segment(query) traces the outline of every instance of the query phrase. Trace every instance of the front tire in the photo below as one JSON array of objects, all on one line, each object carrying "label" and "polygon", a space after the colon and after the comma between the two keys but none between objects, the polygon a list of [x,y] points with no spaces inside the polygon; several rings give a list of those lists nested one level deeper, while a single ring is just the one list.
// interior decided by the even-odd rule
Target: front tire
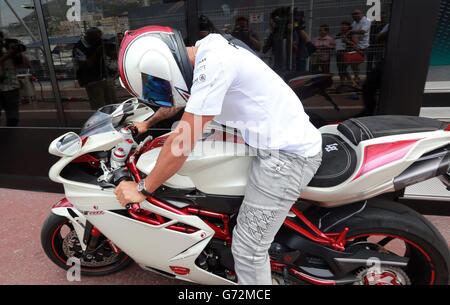
[{"label": "front tire", "polygon": [[[103,261],[99,262],[95,262],[95,253],[89,260],[85,258],[80,250],[78,238],[77,238],[72,225],[67,218],[51,213],[47,218],[41,230],[41,243],[45,253],[51,261],[64,270],[68,270],[71,266],[68,262],[69,257],[74,257],[81,260],[81,275],[88,276],[103,276],[112,274],[120,271],[126,268],[132,263],[132,259],[122,252],[118,254],[113,253],[113,251],[105,245],[98,251],[102,251],[102,255]],[[76,247],[76,251],[70,251]],[[69,248],[69,243],[73,247]]]},{"label": "front tire", "polygon": [[[449,285],[450,281],[450,253],[447,241],[443,237],[439,231],[424,217],[410,208],[391,200],[385,199],[377,198],[368,202],[366,209],[360,213],[352,217],[345,222],[329,228],[328,232],[340,232],[347,226],[350,230],[347,240],[349,248],[357,243],[377,244],[387,249],[389,244],[404,254],[396,254],[410,258],[408,266],[404,270],[411,281],[411,285]],[[404,244],[404,249],[400,249],[402,241]]]}]

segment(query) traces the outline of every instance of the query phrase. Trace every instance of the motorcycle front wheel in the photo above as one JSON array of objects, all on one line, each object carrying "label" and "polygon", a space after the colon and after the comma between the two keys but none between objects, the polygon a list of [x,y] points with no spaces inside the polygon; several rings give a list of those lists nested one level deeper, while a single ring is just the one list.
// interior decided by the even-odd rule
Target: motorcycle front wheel
[{"label": "motorcycle front wheel", "polygon": [[79,262],[81,275],[88,276],[103,276],[112,274],[120,271],[126,268],[132,263],[132,259],[123,252],[115,253],[110,246],[106,239],[102,241],[94,252],[87,254],[82,251],[77,235],[71,223],[67,218],[50,213],[43,226],[41,232],[41,244],[45,253],[49,259],[62,269],[67,270],[72,267],[74,263]]}]

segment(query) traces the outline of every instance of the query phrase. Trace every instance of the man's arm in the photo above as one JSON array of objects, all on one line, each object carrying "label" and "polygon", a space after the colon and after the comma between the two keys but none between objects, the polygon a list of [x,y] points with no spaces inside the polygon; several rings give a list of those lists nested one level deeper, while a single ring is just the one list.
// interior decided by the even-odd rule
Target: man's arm
[{"label": "man's arm", "polygon": [[251,41],[253,49],[259,52],[262,48],[262,44],[260,40],[259,39],[258,35],[256,33],[250,32],[249,35],[250,43]]},{"label": "man's arm", "polygon": [[[147,192],[154,192],[165,182],[173,176],[180,170],[195,146],[195,145],[202,135],[205,127],[215,116],[199,116],[189,113],[185,113],[177,128],[167,139],[159,155],[158,159],[154,168],[145,180],[145,188]],[[140,203],[147,198],[137,191],[137,186],[135,182],[123,182],[116,188],[115,193],[120,203],[124,206],[130,203]]]},{"label": "man's arm", "polygon": [[214,116],[199,116],[189,113],[185,113],[176,130],[170,135],[162,149],[154,168],[146,179],[145,184],[147,191],[153,192],[161,186],[165,182],[173,176],[180,170],[195,146],[198,140],[202,137],[204,128],[209,122],[213,120]]},{"label": "man's arm", "polygon": [[263,47],[262,51],[265,55],[271,48],[272,50],[273,44],[273,38],[274,34],[272,33],[271,32],[264,46]]},{"label": "man's arm", "polygon": [[169,119],[173,117],[179,113],[183,108],[181,107],[173,107],[169,108],[161,107],[156,112],[150,119],[144,122],[140,123],[135,123],[136,128],[138,129],[139,133],[143,133],[147,131],[148,129],[162,121]]},{"label": "man's arm", "polygon": [[354,34],[361,35],[367,34],[365,33],[368,32],[362,29],[358,30],[354,30],[350,31]]}]

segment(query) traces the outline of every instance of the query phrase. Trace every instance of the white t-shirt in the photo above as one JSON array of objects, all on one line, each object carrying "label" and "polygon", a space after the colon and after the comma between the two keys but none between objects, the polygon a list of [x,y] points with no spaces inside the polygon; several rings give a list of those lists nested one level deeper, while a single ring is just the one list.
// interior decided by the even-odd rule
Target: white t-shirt
[{"label": "white t-shirt", "polygon": [[365,31],[365,34],[361,35],[360,39],[358,43],[358,47],[361,49],[365,49],[369,47],[370,45],[370,41],[371,23],[370,19],[368,19],[365,15],[359,22],[353,21],[352,25],[352,29],[355,30],[361,30]]},{"label": "white t-shirt", "polygon": [[239,129],[246,143],[254,148],[280,150],[297,154],[304,157],[311,157],[316,155],[322,150],[322,140],[321,133],[310,122],[300,100],[283,79],[260,59],[247,50],[235,46],[218,34],[211,34],[196,44],[199,48],[195,60],[194,79],[190,98],[184,111],[197,115],[215,116],[214,120],[220,124]]}]

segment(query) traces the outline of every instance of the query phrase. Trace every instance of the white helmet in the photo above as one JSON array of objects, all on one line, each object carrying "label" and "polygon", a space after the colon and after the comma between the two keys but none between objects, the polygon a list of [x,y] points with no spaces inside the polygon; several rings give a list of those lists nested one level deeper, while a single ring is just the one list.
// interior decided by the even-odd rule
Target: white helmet
[{"label": "white helmet", "polygon": [[126,89],[134,96],[154,106],[163,107],[184,107],[189,99],[193,76],[193,68],[189,60],[186,48],[182,36],[180,32],[169,27],[153,26],[149,26],[133,31],[127,31],[121,44],[118,61],[121,85]]}]

